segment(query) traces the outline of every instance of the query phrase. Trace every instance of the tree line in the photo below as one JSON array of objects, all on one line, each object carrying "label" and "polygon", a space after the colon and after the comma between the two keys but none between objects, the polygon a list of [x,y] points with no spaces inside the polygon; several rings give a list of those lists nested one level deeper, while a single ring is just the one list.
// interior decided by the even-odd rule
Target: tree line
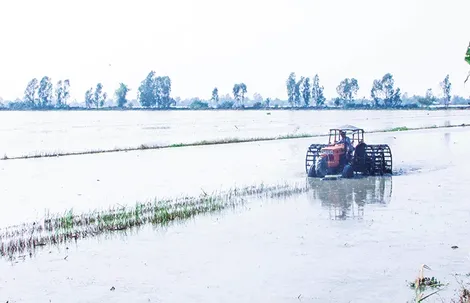
[{"label": "tree line", "polygon": [[[334,106],[345,108],[363,107],[382,108],[401,108],[403,100],[410,98],[402,95],[400,88],[396,87],[392,73],[386,73],[383,77],[374,80],[371,86],[370,99],[366,100],[357,98],[360,83],[354,78],[344,78],[336,87],[337,96],[330,100]],[[53,84],[52,79],[45,75],[39,81],[36,77],[29,81],[25,89],[23,98],[9,104],[10,108],[38,109],[69,108],[70,90],[70,79],[60,80]],[[324,88],[320,83],[320,79],[318,73],[311,78],[302,76],[297,79],[295,72],[291,72],[286,81],[286,104],[291,107],[305,108],[314,107],[319,108],[325,106],[327,101],[324,95]],[[137,91],[137,104],[144,108],[152,108],[167,109],[184,103],[180,99],[171,97],[172,82],[169,76],[158,76],[153,70],[141,81]],[[114,96],[110,98],[104,90],[103,83],[98,83],[93,87],[88,88],[83,95],[85,108],[99,108],[108,107],[129,108],[134,106],[127,96],[131,89],[125,83],[120,83],[118,87],[114,92]],[[219,96],[219,88],[213,87],[210,100],[194,98],[185,106],[194,109],[201,109],[210,108],[209,103],[213,104],[217,108],[225,109],[234,108],[245,108],[248,90],[247,85],[243,82],[233,84],[231,95]],[[414,96],[415,105],[428,106],[434,104],[439,100],[429,88],[423,96]],[[451,101],[451,83],[447,74],[439,85],[443,94],[442,102],[447,108]],[[251,108],[265,108],[270,107],[273,100],[269,98],[263,99],[260,94],[255,93]],[[110,103],[114,104],[106,106],[106,102]]]},{"label": "tree line", "polygon": [[[325,102],[325,98],[323,94],[323,86],[320,86],[318,75],[313,76],[312,85],[310,89],[310,79],[302,76],[296,82],[296,75],[292,72],[289,76],[286,82],[288,101],[291,106],[310,106],[311,101],[318,107],[323,106]],[[395,82],[392,73],[387,73],[382,77],[373,81],[370,92],[370,96],[373,103],[372,106],[378,108],[398,108],[403,102],[400,88],[395,87]],[[335,105],[347,108],[352,107],[357,104],[357,93],[360,89],[358,79],[352,78],[345,78],[336,86],[337,97],[333,99]],[[449,78],[447,74],[440,84],[442,91],[444,104],[447,108],[451,100],[451,85]],[[418,103],[424,106],[428,106],[436,102],[437,98],[432,91],[432,89],[428,89],[424,97],[417,97]]]}]

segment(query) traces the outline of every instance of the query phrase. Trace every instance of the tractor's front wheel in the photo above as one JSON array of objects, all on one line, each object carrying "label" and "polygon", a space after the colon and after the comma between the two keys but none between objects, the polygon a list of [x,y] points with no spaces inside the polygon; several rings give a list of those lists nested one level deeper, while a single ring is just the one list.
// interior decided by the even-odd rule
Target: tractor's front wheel
[{"label": "tractor's front wheel", "polygon": [[327,161],[325,157],[321,157],[323,158],[318,159],[316,163],[315,168],[316,176],[321,178],[325,177],[328,171]]},{"label": "tractor's front wheel", "polygon": [[313,164],[309,166],[308,173],[308,177],[315,178],[317,176],[316,173],[315,163],[313,163]]},{"label": "tractor's front wheel", "polygon": [[342,177],[345,178],[353,178],[354,176],[354,170],[352,166],[348,164],[344,166],[342,173]]}]

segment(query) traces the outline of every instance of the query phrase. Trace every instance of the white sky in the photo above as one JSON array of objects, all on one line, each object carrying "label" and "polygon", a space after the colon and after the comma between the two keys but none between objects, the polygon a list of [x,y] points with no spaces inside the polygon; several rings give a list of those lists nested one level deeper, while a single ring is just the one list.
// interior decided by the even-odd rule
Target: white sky
[{"label": "white sky", "polygon": [[169,75],[173,81],[172,96],[209,98],[214,85],[219,88],[219,94],[231,93],[234,83],[246,82],[249,96],[256,92],[266,97],[287,99],[285,82],[290,72],[310,77],[318,73],[327,98],[336,96],[336,87],[344,77],[357,77],[360,88],[358,97],[369,97],[373,79],[382,77],[385,72],[392,72],[397,85],[410,94],[424,94],[427,88],[433,88],[435,93],[440,93],[439,83],[448,72],[453,86],[452,94],[470,96],[470,84],[462,84],[470,68],[463,58],[470,39],[470,0],[464,0],[354,0],[140,0],[83,0],[79,1],[41,0],[0,0],[0,96],[7,100],[22,96],[27,83],[33,77],[50,76],[54,82],[67,78],[71,79],[72,100],[82,101],[86,89],[101,81],[106,91],[112,96],[120,81],[128,84],[132,90],[130,97],[134,97],[139,84],[152,69],[159,75]]}]

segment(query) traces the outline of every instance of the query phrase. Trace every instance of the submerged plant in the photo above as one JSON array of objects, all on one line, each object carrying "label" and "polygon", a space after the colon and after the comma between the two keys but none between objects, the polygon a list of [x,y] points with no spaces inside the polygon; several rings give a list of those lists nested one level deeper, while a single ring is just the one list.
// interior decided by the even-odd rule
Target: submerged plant
[{"label": "submerged plant", "polygon": [[63,214],[51,215],[47,210],[43,221],[6,228],[0,231],[0,256],[6,256],[10,257],[16,254],[34,251],[38,247],[53,244],[57,244],[114,231],[123,231],[146,224],[166,225],[174,221],[188,219],[198,214],[211,213],[244,204],[250,196],[258,198],[284,197],[305,192],[309,189],[306,185],[291,185],[290,184],[266,186],[262,184],[257,186],[250,186],[242,188],[236,188],[223,192],[217,192],[210,194],[204,193],[199,196],[186,196],[174,199],[155,199],[151,202],[143,203],[138,202],[132,207],[119,206],[99,211],[97,210],[82,214],[74,214],[71,209]]},{"label": "submerged plant", "polygon": [[[434,277],[428,278],[430,277],[425,277],[423,273],[424,269],[432,270],[426,264],[422,264],[420,268],[419,274],[417,278],[412,282],[408,285],[415,290],[416,294],[416,302],[421,302],[442,290],[439,288],[445,285]],[[433,288],[438,288],[438,289],[430,293],[425,295],[425,291],[428,287]]]}]

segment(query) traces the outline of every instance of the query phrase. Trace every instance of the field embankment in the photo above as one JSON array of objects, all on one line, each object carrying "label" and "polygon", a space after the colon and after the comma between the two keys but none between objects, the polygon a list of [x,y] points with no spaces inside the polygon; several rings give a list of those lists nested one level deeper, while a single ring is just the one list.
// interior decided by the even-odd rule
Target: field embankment
[{"label": "field embankment", "polygon": [[[70,152],[62,152],[58,151],[54,152],[49,152],[33,153],[25,155],[15,156],[10,157],[5,154],[0,160],[7,160],[39,158],[52,157],[71,156],[120,152],[148,150],[183,147],[200,146],[241,143],[267,141],[293,139],[323,137],[328,136],[328,134],[319,134],[297,133],[298,134],[283,135],[271,137],[243,138],[227,138],[219,140],[206,140],[193,142],[172,144],[170,145],[147,145],[143,144],[139,146],[97,150],[89,150]],[[465,127],[470,126],[470,124],[459,124],[461,125],[430,126],[416,127],[412,128],[405,126],[396,127],[387,129],[379,129],[370,131],[367,133],[397,132],[404,131],[422,130],[438,128],[442,128]]]},{"label": "field embankment", "polygon": [[169,112],[149,111],[121,112],[117,111],[103,112],[0,112],[0,143],[0,158],[13,158],[23,156],[46,155],[121,150],[168,146],[177,146],[188,144],[201,144],[231,141],[242,142],[260,138],[289,138],[324,135],[332,127],[348,124],[363,128],[367,132],[377,130],[386,130],[404,126],[412,128],[466,124],[470,123],[470,111],[455,110],[439,111],[364,111],[358,110],[352,111],[333,110],[329,111],[228,111],[179,111]]}]

